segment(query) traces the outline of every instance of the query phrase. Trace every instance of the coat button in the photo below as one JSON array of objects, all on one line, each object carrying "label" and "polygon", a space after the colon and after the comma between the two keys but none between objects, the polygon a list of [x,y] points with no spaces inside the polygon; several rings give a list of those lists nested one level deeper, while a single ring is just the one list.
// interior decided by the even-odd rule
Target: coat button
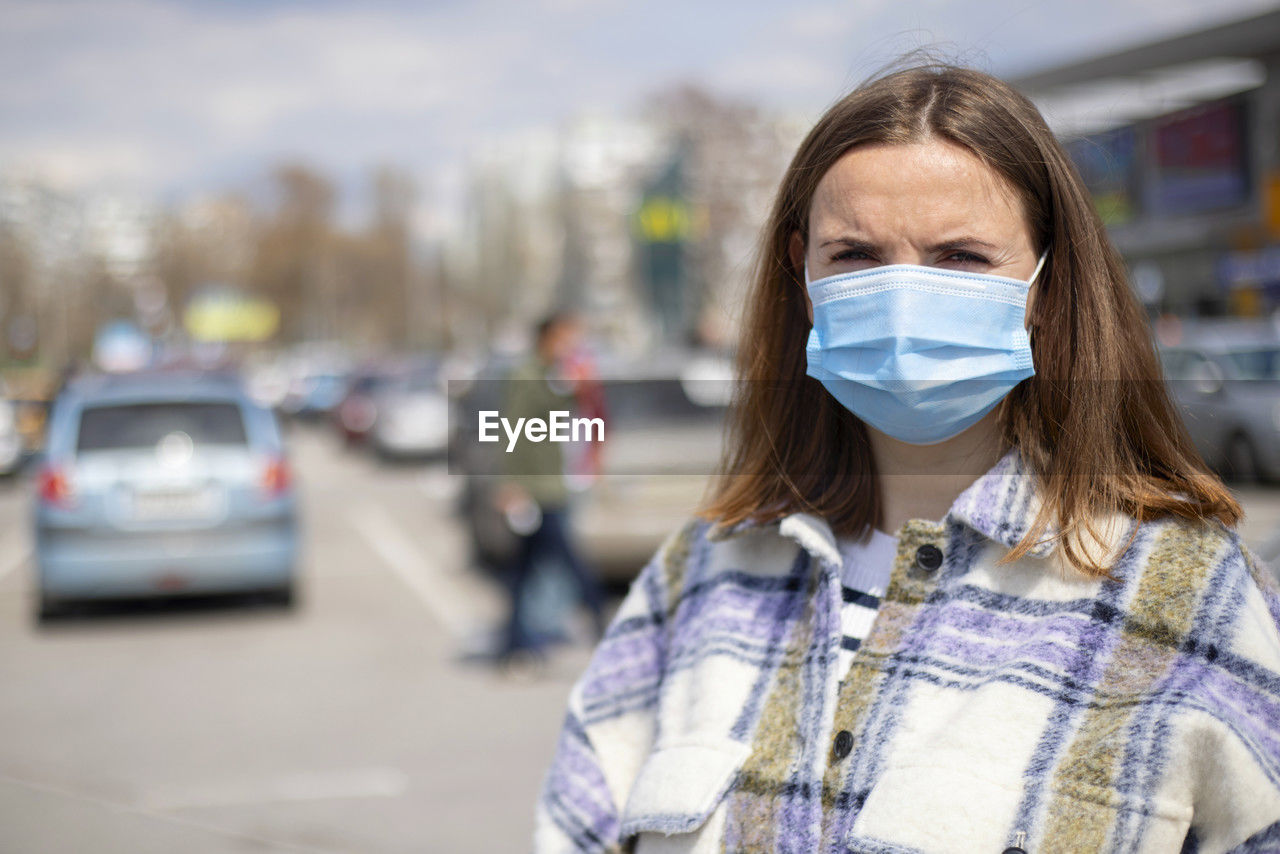
[{"label": "coat button", "polygon": [[931,573],[937,570],[941,565],[943,561],[943,553],[938,547],[932,544],[926,544],[919,547],[916,552],[915,559],[915,563],[917,567],[927,572]]},{"label": "coat button", "polygon": [[848,756],[852,749],[854,739],[852,733],[847,730],[842,730],[836,735],[833,747],[834,756],[837,760],[841,760]]}]

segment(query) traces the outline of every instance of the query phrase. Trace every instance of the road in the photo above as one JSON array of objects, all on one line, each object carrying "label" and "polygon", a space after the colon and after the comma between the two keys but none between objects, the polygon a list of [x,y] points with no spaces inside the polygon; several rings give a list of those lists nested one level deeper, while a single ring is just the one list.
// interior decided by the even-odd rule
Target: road
[{"label": "road", "polygon": [[[292,613],[243,599],[201,605],[101,610],[43,627],[34,623],[25,484],[0,485],[0,761],[0,850],[5,854],[199,852],[515,852],[527,850],[536,790],[552,751],[570,686],[590,655],[585,640],[560,649],[539,679],[505,678],[463,656],[504,611],[496,587],[465,568],[463,541],[448,512],[451,478],[437,467],[382,468],[362,456],[342,452],[324,433],[295,429],[290,438],[307,521],[304,598]],[[1240,493],[1250,514],[1243,534],[1257,541],[1280,523],[1280,491],[1254,488]]]},{"label": "road", "polygon": [[0,852],[54,852],[487,852],[527,850],[537,786],[551,755],[570,686],[590,655],[586,643],[561,648],[539,679],[504,677],[460,657],[504,610],[499,590],[464,568],[463,544],[448,514],[449,476],[436,468],[384,468],[338,449],[324,435],[297,430],[291,440],[307,521],[304,599],[293,613],[243,599],[186,607],[100,610],[38,629],[34,621],[24,485],[0,486],[0,698]]}]

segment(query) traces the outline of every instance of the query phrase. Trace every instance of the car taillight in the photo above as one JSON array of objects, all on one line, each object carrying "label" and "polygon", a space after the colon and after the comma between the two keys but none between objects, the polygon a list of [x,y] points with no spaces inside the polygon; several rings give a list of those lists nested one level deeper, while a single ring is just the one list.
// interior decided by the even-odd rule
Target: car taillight
[{"label": "car taillight", "polygon": [[352,397],[341,407],[340,416],[344,427],[355,432],[364,432],[371,428],[376,419],[376,406],[366,398],[356,398]]},{"label": "car taillight", "polygon": [[52,465],[48,465],[40,469],[38,476],[38,493],[41,500],[45,503],[66,508],[74,505],[74,494],[68,473],[63,468]]},{"label": "car taillight", "polygon": [[275,457],[267,460],[263,469],[262,480],[262,488],[265,494],[270,497],[277,497],[287,492],[291,484],[291,473],[286,460],[282,457]]}]

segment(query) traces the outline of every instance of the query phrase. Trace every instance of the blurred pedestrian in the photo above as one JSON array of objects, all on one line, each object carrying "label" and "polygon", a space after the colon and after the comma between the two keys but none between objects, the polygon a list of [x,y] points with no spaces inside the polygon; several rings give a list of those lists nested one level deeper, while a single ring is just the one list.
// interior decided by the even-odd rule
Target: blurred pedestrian
[{"label": "blurred pedestrian", "polygon": [[[568,352],[563,361],[563,376],[573,385],[574,416],[591,419],[607,419],[607,411],[603,384],[600,379],[592,352],[580,340]],[[603,470],[603,437],[570,443],[567,447],[566,474],[571,491],[582,491],[590,487]]]},{"label": "blurred pedestrian", "polygon": [[[573,576],[583,602],[590,611],[597,640],[605,628],[603,589],[577,551],[569,524],[570,494],[565,475],[565,461],[561,443],[549,440],[531,441],[525,438],[515,441],[509,451],[503,453],[506,477],[494,495],[498,507],[520,539],[507,574],[509,613],[498,654],[499,663],[510,664],[522,657],[540,657],[548,638],[530,628],[526,611],[535,574],[545,566],[558,564]],[[537,325],[533,354],[509,375],[500,416],[515,425],[519,419],[549,419],[552,412],[573,409],[575,384],[565,369],[568,358],[577,351],[581,334],[579,320],[570,313],[555,313]]]}]

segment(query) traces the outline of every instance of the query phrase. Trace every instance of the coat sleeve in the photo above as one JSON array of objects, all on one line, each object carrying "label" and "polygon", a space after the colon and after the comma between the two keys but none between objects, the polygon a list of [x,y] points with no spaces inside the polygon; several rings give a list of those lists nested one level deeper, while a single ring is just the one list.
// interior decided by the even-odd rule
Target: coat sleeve
[{"label": "coat sleeve", "polygon": [[658,703],[667,657],[668,624],[678,592],[674,588],[682,574],[693,524],[670,536],[634,582],[586,668],[572,688],[552,764],[546,773],[535,809],[534,854],[561,854],[565,852],[621,852],[621,817],[630,789],[654,742],[657,726]]},{"label": "coat sleeve", "polygon": [[1198,852],[1226,851],[1230,854],[1263,854],[1280,851],[1280,589],[1272,570],[1242,547],[1238,555],[1248,572],[1231,623],[1227,648],[1210,654],[1214,672],[1213,691],[1201,694],[1207,708],[1216,709],[1219,724],[1202,753],[1204,760],[1192,829],[1183,850]]}]

